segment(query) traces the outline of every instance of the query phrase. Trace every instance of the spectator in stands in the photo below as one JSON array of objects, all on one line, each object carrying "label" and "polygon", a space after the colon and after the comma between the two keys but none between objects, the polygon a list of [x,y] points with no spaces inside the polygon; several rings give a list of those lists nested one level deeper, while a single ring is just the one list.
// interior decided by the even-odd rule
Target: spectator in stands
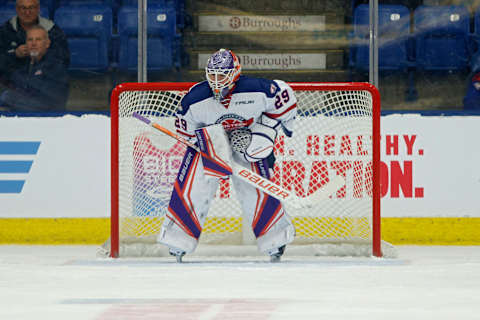
[{"label": "spectator in stands", "polygon": [[0,106],[4,110],[18,112],[45,111],[64,111],[69,89],[67,70],[66,66],[58,61],[54,51],[49,50],[51,42],[48,36],[48,31],[43,27],[38,25],[30,27],[27,32],[26,41],[27,55],[29,60],[28,64],[14,71],[11,77],[10,87],[4,90],[0,96]]},{"label": "spectator in stands", "polygon": [[16,0],[16,9],[17,15],[5,22],[0,28],[0,74],[4,81],[9,80],[12,73],[16,70],[26,66],[30,63],[29,53],[25,43],[26,41],[26,32],[35,25],[41,25],[48,33],[51,43],[49,51],[53,53],[54,57],[61,63],[68,67],[70,60],[70,55],[67,40],[63,31],[52,21],[43,17],[39,16],[40,10],[40,5],[39,0]]}]

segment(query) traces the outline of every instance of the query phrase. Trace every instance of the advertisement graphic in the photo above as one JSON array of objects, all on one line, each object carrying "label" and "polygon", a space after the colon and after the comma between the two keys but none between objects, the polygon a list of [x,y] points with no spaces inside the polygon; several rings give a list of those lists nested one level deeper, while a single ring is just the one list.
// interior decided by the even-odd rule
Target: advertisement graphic
[{"label": "advertisement graphic", "polygon": [[27,176],[31,169],[33,162],[33,158],[37,153],[41,142],[35,141],[0,141],[0,194],[18,194],[22,192]]},{"label": "advertisement graphic", "polygon": [[[1,118],[0,159],[0,217],[8,218],[31,217],[108,217],[110,209],[110,118],[100,115],[85,115],[81,117],[67,116],[56,118]],[[423,116],[419,114],[393,114],[382,117],[380,149],[381,159],[381,175],[382,217],[480,217],[480,181],[478,137],[480,133],[480,116]],[[315,180],[324,181],[326,176],[345,173],[347,185],[334,195],[334,199],[368,199],[370,187],[370,167],[368,161],[361,161],[359,156],[367,150],[370,137],[326,131],[306,133],[301,139],[303,145],[299,148],[285,148],[280,140],[275,151],[278,157],[278,182],[302,196],[311,193]],[[136,150],[147,150],[135,161],[135,171],[129,175],[129,186],[138,189],[135,197],[129,199],[129,207],[135,206],[137,216],[160,215],[164,212],[183,153],[182,146],[158,140],[158,135],[134,135]],[[217,196],[226,200],[230,197],[231,182],[226,180],[221,183]],[[294,162],[298,152],[306,156],[309,162],[299,165]],[[335,156],[343,153],[350,157],[343,163],[335,163]],[[144,194],[144,205],[140,204],[142,189],[149,189]]]},{"label": "advertisement graphic", "polygon": [[[134,138],[133,156],[134,160],[133,203],[133,216],[163,216],[166,212],[174,182],[185,151],[185,146],[179,142],[173,144],[160,143],[154,144],[153,138],[159,138],[150,133],[146,132]],[[175,140],[170,139],[170,142]]]},{"label": "advertisement graphic", "polygon": [[297,16],[287,15],[281,16],[273,15],[265,16],[267,15],[257,16],[248,15],[240,16],[202,15],[198,17],[198,26],[200,31],[205,32],[286,32],[311,31],[322,32],[326,30],[326,18],[322,15],[311,15]]}]

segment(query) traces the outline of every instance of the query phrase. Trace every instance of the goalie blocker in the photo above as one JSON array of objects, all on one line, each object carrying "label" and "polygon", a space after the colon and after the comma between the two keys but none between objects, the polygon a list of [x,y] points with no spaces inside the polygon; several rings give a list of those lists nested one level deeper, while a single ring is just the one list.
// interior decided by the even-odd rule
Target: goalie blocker
[{"label": "goalie blocker", "polygon": [[[198,153],[194,148],[189,147],[186,152],[175,183],[167,214],[157,241],[168,246],[172,254],[180,257],[195,250],[212,200],[219,185],[219,180],[231,175],[230,167],[240,166],[244,168],[243,174],[249,175],[247,168],[269,180],[270,176],[267,163],[265,159],[252,163],[237,154],[232,154],[228,139],[222,125],[218,124],[196,130],[196,135],[199,147],[202,153]],[[257,241],[258,251],[271,255],[276,262],[287,244],[294,240],[295,229],[280,200],[266,193],[258,191],[254,183],[245,181],[239,168],[240,174],[231,176],[237,197],[242,207],[244,218],[252,228]]]}]

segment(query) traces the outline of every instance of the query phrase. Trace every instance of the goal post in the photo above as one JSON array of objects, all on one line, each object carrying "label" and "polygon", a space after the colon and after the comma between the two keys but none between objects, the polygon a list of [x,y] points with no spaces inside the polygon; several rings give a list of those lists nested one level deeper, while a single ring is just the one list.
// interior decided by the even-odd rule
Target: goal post
[{"label": "goal post", "polygon": [[[348,248],[347,252],[342,249],[340,255],[365,255],[382,256],[380,205],[380,95],[375,87],[367,83],[289,83],[297,97],[298,115],[295,124],[293,137],[279,136],[275,144],[274,153],[277,158],[272,181],[296,193],[300,197],[305,197],[313,193],[327,183],[336,175],[341,175],[345,180],[345,184],[315,208],[297,209],[286,205],[286,209],[295,224],[297,235],[293,245],[304,246],[317,246],[327,245],[331,248]],[[174,115],[181,99],[194,83],[123,83],[114,88],[111,97],[111,236],[106,245],[109,256],[115,257],[131,255],[140,256],[149,251],[144,247],[156,246],[156,239],[167,208],[171,190],[186,147],[172,138],[165,136],[131,116],[136,112],[170,129],[174,130]],[[235,196],[235,190],[228,179],[221,183],[211,207],[200,238],[200,245],[241,245],[252,241],[249,226],[243,226],[240,206]]]}]

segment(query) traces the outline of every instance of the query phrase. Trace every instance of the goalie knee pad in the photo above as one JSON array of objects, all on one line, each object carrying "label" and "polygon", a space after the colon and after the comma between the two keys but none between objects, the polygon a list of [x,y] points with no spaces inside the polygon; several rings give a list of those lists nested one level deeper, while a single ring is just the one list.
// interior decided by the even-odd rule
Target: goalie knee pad
[{"label": "goalie knee pad", "polygon": [[272,254],[281,247],[293,242],[296,233],[295,228],[289,217],[285,214],[280,220],[276,222],[274,226],[265,234],[257,239],[258,250],[263,253]]},{"label": "goalie knee pad", "polygon": [[232,174],[232,149],[230,146],[228,138],[221,124],[215,124],[195,130],[195,133],[197,137],[197,143],[199,147],[207,156],[202,155],[202,161],[204,168],[204,173],[209,176],[222,178],[226,178]]}]

